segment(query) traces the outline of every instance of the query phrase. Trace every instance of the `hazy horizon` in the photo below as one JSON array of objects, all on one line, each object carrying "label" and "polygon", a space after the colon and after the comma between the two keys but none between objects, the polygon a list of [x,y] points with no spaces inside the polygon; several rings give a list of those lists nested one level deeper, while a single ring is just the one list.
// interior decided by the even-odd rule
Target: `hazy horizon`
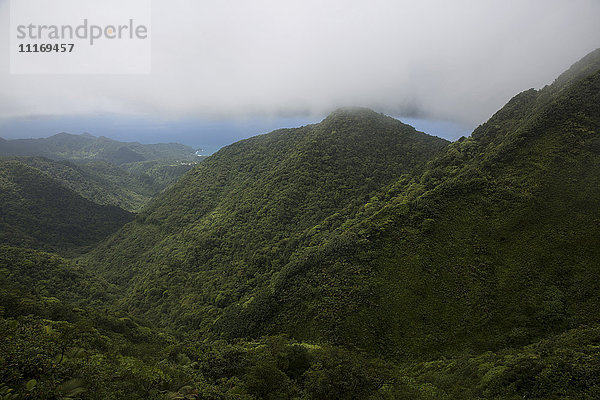
[{"label": "hazy horizon", "polygon": [[[278,128],[317,122],[337,107],[364,106],[413,124],[417,129],[452,140],[469,133],[520,91],[546,86],[575,62],[599,46],[600,32],[597,27],[600,2],[592,0],[464,1],[450,3],[439,0],[417,2],[382,0],[367,3],[356,1],[261,1],[252,2],[232,1],[206,4],[181,0],[151,0],[152,73],[135,75],[22,75],[9,73],[8,56],[0,65],[0,136],[6,138],[48,136],[61,131],[99,135],[130,141],[175,141],[194,146],[220,145]],[[0,0],[0,24],[8,27],[10,16],[9,0]],[[9,52],[9,29],[0,34],[0,51]]]},{"label": "hazy horizon", "polygon": [[[282,128],[293,128],[320,122],[326,115],[312,116],[296,117],[263,118],[259,117],[231,120],[209,120],[183,119],[175,121],[159,121],[119,116],[17,118],[6,120],[0,120],[0,137],[9,140],[46,138],[62,132],[77,135],[87,133],[97,137],[102,136],[125,142],[156,143],[166,143],[173,142],[203,149],[205,154],[212,154],[220,148],[240,140]],[[473,129],[468,126],[449,121],[436,121],[424,119],[391,116],[416,128],[417,130],[452,141],[470,134]]]}]

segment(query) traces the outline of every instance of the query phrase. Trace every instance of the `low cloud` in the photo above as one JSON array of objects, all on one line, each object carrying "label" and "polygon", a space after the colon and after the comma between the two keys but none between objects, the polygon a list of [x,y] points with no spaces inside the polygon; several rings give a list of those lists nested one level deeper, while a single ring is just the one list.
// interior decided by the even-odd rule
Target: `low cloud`
[{"label": "low cloud", "polygon": [[[594,0],[554,1],[410,1],[379,0],[371,1],[236,1],[200,2],[188,0],[155,0],[152,4],[152,75],[10,75],[7,61],[0,68],[0,118],[34,115],[81,115],[93,113],[110,113],[162,116],[166,118],[214,117],[231,118],[252,115],[291,115],[322,114],[336,107],[350,105],[368,106],[396,116],[452,120],[468,124],[482,123],[516,93],[531,87],[542,87],[600,43],[597,17],[600,13],[600,2]],[[8,1],[0,1],[0,25],[7,26],[9,17]],[[0,53],[8,54],[9,40],[5,29],[0,40]]]}]

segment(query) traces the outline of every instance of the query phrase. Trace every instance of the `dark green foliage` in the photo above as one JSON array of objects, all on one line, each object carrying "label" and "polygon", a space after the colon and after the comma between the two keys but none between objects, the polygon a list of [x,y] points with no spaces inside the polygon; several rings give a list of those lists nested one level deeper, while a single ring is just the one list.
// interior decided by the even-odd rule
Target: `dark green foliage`
[{"label": "dark green foliage", "polygon": [[[596,245],[600,240],[600,188],[600,157],[594,146],[600,128],[600,65],[596,65],[594,73],[558,90],[551,86],[539,92],[529,91],[518,96],[468,138],[454,143],[429,163],[420,178],[400,181],[377,194],[369,204],[337,227],[336,231],[313,235],[314,247],[294,256],[295,261],[281,269],[291,271],[271,295],[270,304],[278,304],[278,309],[272,312],[272,326],[301,338],[329,339],[400,359],[428,357],[522,345],[568,328],[597,321],[600,317],[597,305],[600,300],[600,248]],[[350,243],[341,247],[334,243]]]},{"label": "dark green foliage", "polygon": [[[56,255],[0,245],[0,398],[173,399],[589,399],[600,398],[600,208],[600,53],[597,49],[543,90],[522,92],[469,137],[448,145],[391,119],[364,109],[340,110],[317,125],[274,132],[229,146],[206,160],[160,196],[131,223],[75,264]],[[40,185],[33,167],[12,160],[0,180],[7,193],[25,193]],[[157,179],[171,179],[161,167],[143,162],[126,166],[133,171],[155,171]]]},{"label": "dark green foliage", "polygon": [[100,205],[113,205],[129,211],[136,211],[149,201],[151,197],[164,187],[158,187],[150,177],[139,174],[131,174],[121,167],[102,161],[94,161],[84,164],[77,165],[67,161],[55,161],[39,157],[22,157],[20,158],[6,158],[0,159],[4,161],[12,160],[21,162],[45,173],[85,198]]},{"label": "dark green foliage", "polygon": [[[108,278],[122,280],[125,267],[130,280],[127,309],[148,314],[161,323],[229,337],[250,337],[283,331],[299,339],[339,343],[398,358],[410,358],[525,344],[549,334],[600,318],[593,305],[598,303],[598,220],[600,161],[594,147],[600,125],[599,72],[583,75],[579,71],[598,71],[593,57],[591,66],[567,72],[569,85],[552,85],[541,91],[530,90],[517,96],[470,137],[452,144],[422,168],[385,169],[407,156],[386,158],[384,150],[390,150],[394,122],[363,110],[337,112],[316,126],[278,131],[227,147],[209,159],[158,200],[131,225],[91,255]],[[403,150],[419,148],[417,135],[397,143]],[[413,173],[392,183],[403,172]]]},{"label": "dark green foliage", "polygon": [[127,164],[127,168],[136,169],[132,174],[123,168],[104,161],[93,161],[86,164],[76,165],[68,161],[54,161],[40,157],[0,158],[0,243],[5,243],[68,253],[80,252],[111,234],[134,217],[126,211],[136,211],[149,202],[151,198],[172,183],[192,167],[191,163],[159,161],[148,161],[139,166]]},{"label": "dark green foliage", "polygon": [[443,140],[426,135],[394,119],[362,108],[337,111],[319,124],[293,129],[280,130],[230,145],[204,161],[153,202],[136,220],[85,259],[93,261],[107,278],[116,282],[129,283],[129,297],[124,303],[129,311],[143,314],[157,322],[186,330],[194,326],[200,334],[211,330],[227,336],[244,336],[264,331],[272,309],[268,285],[296,249],[303,246],[306,233],[317,228],[319,223],[329,216],[347,207],[353,210],[369,199],[370,193],[405,173],[415,173],[428,158],[448,144]]},{"label": "dark green foliage", "polygon": [[76,135],[61,133],[50,137],[42,139],[31,139],[5,140],[0,141],[0,156],[41,156],[57,160],[86,161],[101,160],[117,164],[123,164],[150,160],[186,160],[191,161],[195,160],[194,150],[190,147],[175,143],[146,145],[138,143],[128,143],[116,141],[105,137],[95,137],[88,134]]},{"label": "dark green foliage", "polygon": [[118,207],[97,204],[81,196],[42,170],[15,159],[0,160],[0,243],[71,253],[83,250],[87,247],[98,242],[114,232],[133,218],[132,214]]},{"label": "dark green foliage", "polygon": [[[34,315],[44,318],[59,320],[77,320],[78,307],[86,305],[100,308],[110,302],[118,292],[116,287],[92,276],[81,267],[56,255],[28,249],[17,248],[1,245],[0,250],[0,314],[6,317],[14,318],[23,315]],[[67,300],[72,307],[66,307],[60,299]]]},{"label": "dark green foliage", "polygon": [[86,373],[77,366],[80,360],[92,356],[90,352],[97,351],[105,352],[110,348],[124,354],[138,352],[142,348],[149,348],[150,343],[140,345],[135,343],[151,341],[147,331],[133,323],[125,330],[113,329],[121,322],[109,312],[107,307],[117,293],[114,287],[86,273],[83,269],[56,255],[32,250],[0,246],[0,298],[2,317],[0,321],[0,334],[3,338],[0,348],[0,382],[18,391],[27,383],[27,398],[49,398],[49,392],[62,398],[80,393],[82,384],[74,379],[83,377]]},{"label": "dark green foliage", "polygon": [[439,150],[445,144],[418,133],[393,120],[366,110],[340,110],[316,125],[290,130],[281,130],[234,144],[213,155],[159,198],[130,225],[86,257],[109,280],[123,283],[128,295],[122,309],[142,314],[162,325],[209,338],[255,337],[284,332],[299,340],[335,343],[398,359],[414,359],[524,345],[554,333],[599,319],[600,250],[599,246],[600,155],[595,149],[600,123],[600,67],[592,56],[586,68],[579,64],[566,74],[569,83],[523,92],[468,137]]},{"label": "dark green foliage", "polygon": [[315,346],[294,342],[282,337],[267,337],[258,342],[216,343],[179,342],[168,334],[143,326],[126,316],[120,317],[110,311],[111,303],[119,297],[118,289],[87,273],[84,269],[56,255],[37,251],[1,246],[0,251],[0,303],[4,305],[0,320],[0,396],[6,396],[12,393],[16,398],[37,399],[59,398],[106,399],[131,399],[200,398],[218,399],[261,398],[283,399],[300,398],[323,398],[324,393],[335,398],[359,399],[378,388],[384,376],[393,376],[393,366],[340,349]]},{"label": "dark green foliage", "polygon": [[426,387],[437,395],[423,398],[465,399],[594,399],[600,394],[600,352],[597,345],[600,339],[598,325],[588,327],[581,327],[522,348],[508,349],[496,352],[488,352],[474,356],[465,355],[458,358],[438,360],[424,363],[407,365],[401,368],[400,374],[404,376],[403,380],[413,387]]},{"label": "dark green foliage", "polygon": [[149,202],[151,198],[173,183],[193,167],[196,163],[161,160],[157,160],[125,164],[118,166],[105,161],[91,161],[84,163],[75,164],[69,161],[56,161],[39,157],[0,158],[0,161],[14,160],[19,161],[44,172],[78,194],[100,205],[113,205],[129,211],[138,211]]},{"label": "dark green foliage", "polygon": [[194,161],[178,161],[156,160],[132,163],[121,165],[121,167],[147,184],[151,184],[154,189],[153,195],[169,186],[173,184],[186,173],[190,170],[198,163],[204,160],[206,157],[195,156]]}]

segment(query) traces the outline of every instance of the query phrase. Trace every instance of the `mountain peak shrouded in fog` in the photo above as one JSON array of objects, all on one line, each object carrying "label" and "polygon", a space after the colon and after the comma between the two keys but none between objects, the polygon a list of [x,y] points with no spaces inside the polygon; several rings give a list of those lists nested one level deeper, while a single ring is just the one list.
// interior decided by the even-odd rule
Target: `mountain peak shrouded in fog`
[{"label": "mountain peak shrouded in fog", "polygon": [[[239,1],[211,4],[182,0],[152,1],[152,73],[148,75],[98,75],[93,77],[72,75],[10,75],[6,66],[0,66],[0,118],[108,113],[177,119],[194,117],[231,119],[256,115],[281,116],[323,115],[334,108],[350,104],[359,104],[381,110],[390,115],[459,121],[474,126],[484,121],[522,87],[542,87],[567,68],[570,62],[596,47],[599,39],[596,16],[600,14],[600,2],[590,0],[564,1],[535,0],[523,2],[487,1],[464,1],[453,3],[439,0],[411,1],[378,0],[374,2],[298,0],[282,2],[263,0],[250,3]],[[0,2],[0,25],[9,26],[9,1]],[[9,44],[7,34],[0,35],[0,51],[7,52]]]}]

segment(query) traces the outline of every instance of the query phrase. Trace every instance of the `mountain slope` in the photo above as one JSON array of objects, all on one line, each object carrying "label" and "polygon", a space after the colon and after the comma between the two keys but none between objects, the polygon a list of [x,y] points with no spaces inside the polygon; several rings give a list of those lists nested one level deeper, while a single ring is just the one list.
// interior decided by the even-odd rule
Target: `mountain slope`
[{"label": "mountain slope", "polygon": [[0,241],[5,244],[64,252],[78,252],[110,235],[133,218],[132,214],[118,207],[98,205],[68,188],[45,172],[18,160],[10,159],[1,159],[0,167]]},{"label": "mountain slope", "polygon": [[134,142],[121,142],[104,137],[95,137],[89,134],[76,135],[65,133],[60,133],[48,138],[36,139],[27,139],[5,140],[0,141],[0,156],[40,156],[52,159],[78,161],[103,160],[117,165],[129,163],[160,159],[171,160],[195,160],[194,149],[190,147],[175,143],[145,144]]},{"label": "mountain slope", "polygon": [[[600,50],[589,55],[543,90],[522,92],[469,137],[449,145],[421,134],[393,120],[366,110],[342,110],[319,124],[294,130],[282,130],[231,146],[185,177],[183,181],[163,194],[136,220],[88,256],[98,271],[120,285],[109,284],[82,266],[52,254],[0,244],[0,397],[136,399],[162,398],[259,399],[517,399],[600,398],[600,298],[600,214]],[[0,196],[36,192],[32,200],[25,196],[0,213],[2,218],[46,192],[60,194],[67,208],[75,205],[48,174],[15,159],[0,168]],[[112,308],[125,288],[128,293],[120,302],[132,315]],[[141,322],[141,316],[167,325],[164,331]],[[169,328],[185,333],[174,339]],[[249,338],[228,342],[212,338]]]},{"label": "mountain slope", "polygon": [[[291,257],[295,261],[285,266],[261,302],[266,305],[254,310],[240,308],[225,317],[222,332],[240,336],[277,331],[315,340],[331,340],[399,358],[419,358],[524,345],[551,333],[599,320],[597,305],[600,300],[600,249],[596,244],[600,239],[600,135],[600,58],[598,49],[542,91],[529,90],[516,96],[468,139],[459,140],[430,162],[419,179],[399,181],[343,224],[329,223],[329,230],[312,238],[314,246]],[[249,322],[258,315],[266,315],[258,326]]]},{"label": "mountain slope", "polygon": [[0,160],[14,160],[26,164],[47,174],[58,181],[64,186],[74,191],[85,198],[100,205],[113,205],[131,211],[136,211],[146,204],[160,189],[149,176],[131,174],[122,168],[104,161],[94,161],[84,164],[77,165],[67,161],[55,161],[40,157],[17,157],[13,158],[0,158]]},{"label": "mountain slope", "polygon": [[230,145],[207,159],[156,200],[131,223],[86,258],[110,281],[128,284],[129,296],[122,305],[160,323],[208,331],[224,310],[251,300],[288,261],[291,254],[300,247],[304,232],[311,229],[325,218],[347,207],[353,209],[369,199],[369,194],[405,173],[416,173],[426,160],[446,145],[446,141],[423,134],[392,118],[364,109],[342,109],[332,114],[321,123],[294,129],[283,129]]},{"label": "mountain slope", "polygon": [[[371,140],[398,136],[375,135],[394,122],[368,112],[334,114],[319,125],[276,132],[230,146],[209,159],[158,200],[135,223],[127,226],[89,257],[110,280],[130,280],[128,297],[122,306],[186,330],[226,337],[253,337],[282,332],[303,340],[337,343],[396,358],[420,358],[525,345],[547,335],[599,320],[600,264],[599,234],[600,168],[598,137],[600,122],[600,66],[594,53],[541,91],[529,90],[516,96],[468,139],[460,140],[439,153],[424,168],[388,167],[414,153],[414,139],[392,152],[390,143],[368,147]],[[411,166],[433,154],[425,151]]]}]

